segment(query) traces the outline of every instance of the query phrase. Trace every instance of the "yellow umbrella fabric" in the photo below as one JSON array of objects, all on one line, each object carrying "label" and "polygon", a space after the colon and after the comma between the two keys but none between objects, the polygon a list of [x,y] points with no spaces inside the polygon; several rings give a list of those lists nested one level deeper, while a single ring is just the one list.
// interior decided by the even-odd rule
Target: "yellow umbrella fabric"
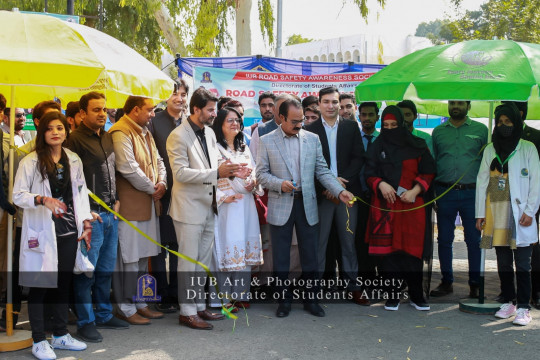
[{"label": "yellow umbrella fabric", "polygon": [[100,91],[106,94],[108,107],[122,107],[128,95],[146,96],[157,101],[168,98],[173,91],[174,83],[168,76],[134,50],[111,36],[83,25],[70,23],[45,15],[0,11],[0,23],[5,30],[0,33],[0,91],[7,99],[11,98],[12,85],[16,87],[14,98],[16,106],[29,108],[41,101],[59,98],[64,106],[67,102],[79,100],[80,96],[92,90]]}]

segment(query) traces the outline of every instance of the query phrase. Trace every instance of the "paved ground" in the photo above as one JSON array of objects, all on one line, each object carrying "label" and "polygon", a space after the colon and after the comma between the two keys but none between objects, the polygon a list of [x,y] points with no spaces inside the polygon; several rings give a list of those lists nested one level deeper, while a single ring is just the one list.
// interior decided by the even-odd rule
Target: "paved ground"
[{"label": "paved ground", "polygon": [[[528,327],[516,327],[508,320],[499,320],[489,315],[473,315],[459,311],[459,300],[468,294],[467,278],[460,270],[466,269],[466,247],[462,240],[458,240],[455,245],[455,265],[457,273],[454,293],[446,299],[445,303],[432,303],[432,311],[420,312],[403,302],[397,312],[386,312],[381,303],[368,307],[359,306],[352,303],[330,304],[325,305],[326,318],[316,318],[303,311],[300,305],[294,305],[289,318],[279,319],[274,316],[276,304],[256,304],[235,322],[229,320],[214,322],[214,331],[198,331],[178,326],[176,314],[169,314],[164,319],[156,320],[149,326],[132,327],[128,330],[103,330],[104,342],[97,344],[89,344],[88,350],[81,352],[57,351],[58,359],[121,359],[125,360],[170,359],[332,359],[486,359],[516,358],[527,359],[537,358],[540,348],[540,311],[532,310],[533,321]],[[489,250],[486,263],[486,295],[492,299],[498,294],[498,280],[495,270],[494,252]],[[32,359],[29,349],[0,355],[1,359]],[[439,280],[437,273],[438,261],[434,261],[434,273],[432,287],[436,286]],[[29,328],[27,321],[22,327]],[[73,334],[76,329],[70,325]]]}]

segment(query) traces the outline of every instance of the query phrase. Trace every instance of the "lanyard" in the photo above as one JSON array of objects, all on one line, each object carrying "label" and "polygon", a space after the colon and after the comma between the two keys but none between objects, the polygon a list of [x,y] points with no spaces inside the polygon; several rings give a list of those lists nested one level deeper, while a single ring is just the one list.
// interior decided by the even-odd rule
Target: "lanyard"
[{"label": "lanyard", "polygon": [[501,168],[513,157],[516,152],[516,150],[514,150],[507,158],[504,162],[502,162],[498,154],[496,154],[496,157],[501,166]]}]

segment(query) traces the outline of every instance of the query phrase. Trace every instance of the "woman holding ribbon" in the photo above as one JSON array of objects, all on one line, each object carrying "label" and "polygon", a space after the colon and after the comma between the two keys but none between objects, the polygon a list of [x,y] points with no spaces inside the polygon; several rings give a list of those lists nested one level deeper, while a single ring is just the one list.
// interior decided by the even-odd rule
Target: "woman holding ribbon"
[{"label": "woman holding ribbon", "polygon": [[221,300],[215,295],[223,296],[232,312],[236,312],[238,308],[247,308],[250,288],[251,266],[262,264],[262,249],[258,216],[253,193],[263,194],[262,190],[256,183],[254,168],[255,164],[249,149],[244,143],[242,114],[235,108],[226,106],[219,111],[212,127],[215,133],[221,157],[218,161],[218,165],[226,161],[248,164],[245,168],[248,173],[246,179],[236,178],[219,178],[216,196],[218,211],[215,224],[215,244],[213,254],[214,268],[218,270],[217,276],[218,292],[211,295],[211,306],[219,306]]},{"label": "woman holding ribbon", "polygon": [[[486,147],[477,178],[476,199],[477,230],[483,231],[480,247],[485,248],[496,247],[497,263],[502,292],[505,302],[494,316],[505,319],[515,316],[513,324],[525,326],[531,321],[529,301],[531,296],[531,264],[532,244],[538,242],[538,226],[534,217],[538,210],[540,201],[540,176],[539,157],[534,144],[521,138],[523,130],[523,122],[516,106],[510,102],[497,107],[495,111],[495,127],[492,137],[493,142]],[[514,282],[514,276],[517,281],[517,292]],[[517,307],[514,301],[517,293]],[[515,261],[515,273],[513,266]]]},{"label": "woman holding ribbon", "polygon": [[[31,352],[37,359],[57,359],[53,349],[80,350],[86,349],[86,344],[71,337],[67,329],[69,296],[73,271],[75,263],[78,241],[85,241],[90,246],[92,228],[89,201],[81,160],[76,154],[63,147],[69,132],[69,128],[65,115],[53,110],[42,117],[37,130],[36,150],[25,157],[20,163],[14,183],[13,198],[15,204],[24,209],[20,256],[20,285],[29,287],[28,304],[28,312],[34,345]],[[53,333],[51,344],[46,341],[44,307],[48,307],[53,317],[52,323]]]},{"label": "woman holding ribbon", "polygon": [[424,237],[426,222],[422,194],[427,191],[436,172],[436,165],[424,140],[412,135],[405,125],[402,110],[396,106],[387,106],[383,112],[381,133],[368,149],[365,175],[368,186],[373,193],[366,236],[370,254],[381,256],[380,266],[383,274],[391,284],[387,295],[385,309],[396,311],[399,306],[403,279],[407,281],[411,305],[420,310],[429,310],[430,308],[425,299],[422,287],[422,273],[424,245]]}]

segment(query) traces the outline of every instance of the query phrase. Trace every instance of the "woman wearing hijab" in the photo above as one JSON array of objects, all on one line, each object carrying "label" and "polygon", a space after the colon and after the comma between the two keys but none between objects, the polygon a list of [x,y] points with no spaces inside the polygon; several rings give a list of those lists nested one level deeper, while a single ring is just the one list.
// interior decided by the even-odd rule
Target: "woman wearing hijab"
[{"label": "woman wearing hijab", "polygon": [[[427,191],[436,172],[436,165],[424,140],[411,134],[406,127],[401,109],[396,106],[389,106],[383,111],[381,132],[368,151],[365,175],[367,183],[373,193],[366,236],[370,254],[382,256],[381,269],[391,282],[385,309],[394,311],[398,309],[400,300],[400,290],[403,279],[407,281],[411,303],[416,309],[426,311],[430,309],[424,297],[422,286],[422,261],[424,249],[424,238],[426,222],[424,208],[406,211],[424,205],[422,194]],[[385,211],[380,209],[389,209],[395,211]]]},{"label": "woman wearing hijab", "polygon": [[[502,293],[505,302],[495,316],[506,320],[515,315],[514,324],[525,326],[531,321],[529,301],[531,294],[531,264],[532,244],[538,241],[538,227],[535,217],[540,201],[540,190],[539,186],[540,176],[539,158],[536,148],[531,142],[521,139],[523,124],[519,111],[514,104],[507,103],[497,107],[495,111],[495,127],[492,137],[493,142],[486,147],[477,179],[476,198],[476,207],[477,229],[483,231],[480,247],[489,248],[494,246],[496,250],[498,271],[501,283]],[[517,280],[517,309],[514,301],[516,297],[516,288],[514,284],[514,275]],[[513,262],[515,262],[516,272],[514,273]]]}]

